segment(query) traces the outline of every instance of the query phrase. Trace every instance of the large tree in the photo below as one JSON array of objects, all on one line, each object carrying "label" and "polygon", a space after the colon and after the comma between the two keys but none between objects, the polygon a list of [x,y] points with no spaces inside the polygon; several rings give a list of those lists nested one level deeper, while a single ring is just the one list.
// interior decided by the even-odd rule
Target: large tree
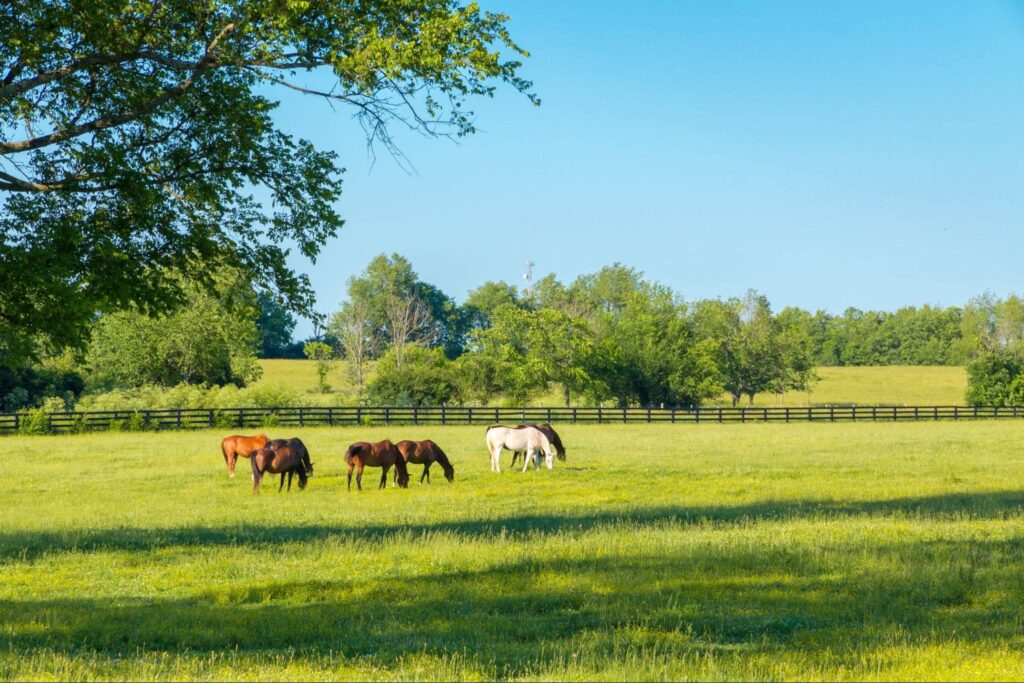
[{"label": "large tree", "polygon": [[311,314],[312,294],[308,281],[285,266],[286,242],[310,258],[343,225],[334,205],[340,194],[340,167],[334,154],[283,132],[272,118],[277,93],[300,92],[337,104],[357,116],[369,139],[393,150],[392,129],[405,125],[431,136],[461,136],[474,131],[474,118],[466,103],[472,96],[490,95],[498,82],[529,94],[530,84],[518,76],[520,50],[506,31],[507,17],[455,0],[203,0],[17,0],[0,4],[0,328],[0,364],[13,364],[40,343],[83,345],[95,314],[132,308],[149,313],[170,311],[186,302],[183,280],[212,286],[211,274],[228,264],[247,269],[258,285],[280,293],[294,311]]}]

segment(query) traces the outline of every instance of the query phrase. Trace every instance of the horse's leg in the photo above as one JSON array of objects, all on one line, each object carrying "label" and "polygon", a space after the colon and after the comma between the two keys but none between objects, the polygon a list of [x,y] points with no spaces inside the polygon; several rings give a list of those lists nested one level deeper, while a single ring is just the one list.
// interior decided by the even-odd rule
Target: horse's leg
[{"label": "horse's leg", "polygon": [[553,456],[551,452],[547,451],[545,455],[546,466],[548,470],[553,470]]},{"label": "horse's leg", "polygon": [[430,483],[429,472],[429,468],[432,463],[428,462],[424,464],[423,474],[422,472],[421,476],[420,484],[422,484],[425,477],[428,485]]},{"label": "horse's leg", "polygon": [[357,467],[357,473],[356,475],[357,487],[360,492],[362,490],[361,485],[361,480],[364,468],[364,464],[361,460]]},{"label": "horse's leg", "polygon": [[520,455],[520,451],[514,450],[510,467],[514,467],[516,463],[516,462]]},{"label": "horse's leg", "polygon": [[351,483],[353,474],[354,464],[349,463],[348,467],[347,480],[347,487],[350,492],[351,489]]},{"label": "horse's leg", "polygon": [[282,472],[280,474],[279,493],[282,492],[284,486],[285,478],[285,474],[286,473]]},{"label": "horse's leg", "polygon": [[499,444],[495,444],[494,447],[490,454],[491,460],[491,467],[492,471],[500,473],[500,456],[502,448]]},{"label": "horse's leg", "polygon": [[534,456],[534,452],[532,447],[528,447],[525,452],[524,459],[524,463],[522,472],[528,471],[529,466]]},{"label": "horse's leg", "polygon": [[234,478],[235,476],[235,469],[238,456],[234,451],[230,455],[225,452],[225,458],[227,462],[229,477]]},{"label": "horse's leg", "polygon": [[300,471],[304,472],[304,470],[296,470],[294,469],[289,471],[288,476],[288,485],[287,489],[289,493],[293,477],[296,473],[296,472]]},{"label": "horse's leg", "polygon": [[379,489],[386,489],[386,479],[387,475],[390,470],[391,466],[387,464],[382,464],[382,475],[379,486]]}]

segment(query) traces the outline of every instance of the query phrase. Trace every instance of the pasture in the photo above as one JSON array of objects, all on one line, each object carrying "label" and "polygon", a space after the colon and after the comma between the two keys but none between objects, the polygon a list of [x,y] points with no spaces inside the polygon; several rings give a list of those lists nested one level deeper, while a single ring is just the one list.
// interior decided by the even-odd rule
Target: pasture
[{"label": "pasture", "polygon": [[[817,367],[820,379],[811,392],[788,392],[782,395],[760,394],[755,397],[755,406],[857,405],[963,405],[967,381],[964,367],[940,366],[880,366],[876,367]],[[344,360],[337,362],[327,380],[332,392],[325,395],[317,393],[317,376],[314,362],[307,360],[265,359],[259,361],[263,369],[263,376],[256,385],[283,385],[301,391],[310,405],[348,405],[354,402],[358,393],[349,381]],[[534,405],[563,405],[562,390],[555,386],[549,394],[534,401]],[[730,405],[729,396],[722,396],[711,405]],[[370,363],[369,379],[373,377],[373,363]],[[742,405],[747,405],[745,397]]]},{"label": "pasture", "polygon": [[[512,472],[490,473],[481,427],[405,427],[302,430],[316,468],[306,491],[278,494],[267,480],[259,497],[251,495],[247,461],[240,461],[236,479],[228,479],[218,445],[223,432],[130,433],[4,438],[6,486],[0,504],[0,678],[7,679],[687,679],[1024,679],[1024,460],[1020,422],[998,423],[558,426],[569,455],[550,472]],[[341,454],[351,440],[430,438],[443,445],[456,467],[456,481],[418,485],[419,467],[411,466],[411,488],[345,493]]]}]

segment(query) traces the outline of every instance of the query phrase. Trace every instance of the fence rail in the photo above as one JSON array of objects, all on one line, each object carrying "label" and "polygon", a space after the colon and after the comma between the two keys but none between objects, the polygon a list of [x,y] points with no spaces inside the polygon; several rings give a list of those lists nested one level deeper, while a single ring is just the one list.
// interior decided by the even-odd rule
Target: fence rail
[{"label": "fence rail", "polygon": [[131,429],[157,430],[222,428],[233,429],[279,426],[283,427],[377,425],[457,425],[534,422],[604,424],[627,423],[714,423],[918,421],[1000,419],[1024,417],[1024,407],[952,406],[858,406],[658,408],[560,407],[415,407],[378,406],[374,407],[317,407],[133,410],[48,413],[41,423],[30,414],[0,414],[0,435],[29,431],[59,433]]}]

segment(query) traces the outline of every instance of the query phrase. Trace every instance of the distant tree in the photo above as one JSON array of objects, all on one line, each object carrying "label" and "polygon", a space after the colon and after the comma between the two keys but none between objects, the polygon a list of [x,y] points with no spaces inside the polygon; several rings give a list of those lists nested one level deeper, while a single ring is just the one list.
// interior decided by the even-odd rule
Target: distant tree
[{"label": "distant tree", "polygon": [[469,326],[475,329],[489,328],[494,311],[500,306],[509,305],[519,308],[527,308],[526,303],[520,299],[518,291],[514,286],[503,282],[489,281],[469,293],[463,306]]},{"label": "distant tree", "polygon": [[327,378],[333,366],[334,353],[332,347],[325,343],[317,341],[312,341],[305,344],[303,348],[305,356],[309,359],[315,361],[318,378],[318,386],[320,393],[326,393],[331,389],[327,382]]},{"label": "distant tree", "polygon": [[348,374],[356,384],[360,393],[364,390],[367,360],[375,356],[378,350],[379,341],[376,335],[377,331],[370,323],[368,304],[362,301],[349,301],[330,318],[327,331],[338,340],[338,346],[347,361]]},{"label": "distant tree", "polygon": [[260,358],[276,358],[291,357],[294,344],[292,337],[297,320],[276,297],[262,290],[257,297],[257,303],[259,310],[259,317],[256,321],[260,336]]},{"label": "distant tree", "polygon": [[451,358],[461,353],[467,326],[462,311],[451,298],[432,285],[421,281],[408,260],[399,254],[381,255],[373,258],[361,275],[350,278],[348,285],[348,301],[365,307],[368,322],[383,348],[392,347],[401,363],[404,345],[414,342],[430,346],[441,346]]},{"label": "distant tree", "polygon": [[1018,350],[1002,348],[982,353],[967,365],[968,379],[968,386],[965,397],[968,404],[993,406],[1024,405],[1024,358]]},{"label": "distant tree", "polygon": [[260,378],[261,369],[254,356],[259,344],[259,333],[255,322],[258,317],[256,297],[247,280],[239,271],[223,271],[218,277],[218,286],[214,297],[201,284],[185,282],[180,284],[188,299],[188,305],[173,314],[151,317],[139,312],[123,311],[102,316],[96,323],[86,358],[89,384],[95,387],[136,387],[148,384],[171,386],[181,383],[222,385],[232,383],[240,386]]},{"label": "distant tree", "polygon": [[367,399],[374,403],[379,404],[422,406],[427,405],[444,405],[458,400],[458,386],[453,375],[452,365],[441,348],[428,348],[416,343],[407,345],[402,354],[404,360],[401,364],[397,363],[395,348],[391,349],[380,359],[375,376],[367,388]]}]

